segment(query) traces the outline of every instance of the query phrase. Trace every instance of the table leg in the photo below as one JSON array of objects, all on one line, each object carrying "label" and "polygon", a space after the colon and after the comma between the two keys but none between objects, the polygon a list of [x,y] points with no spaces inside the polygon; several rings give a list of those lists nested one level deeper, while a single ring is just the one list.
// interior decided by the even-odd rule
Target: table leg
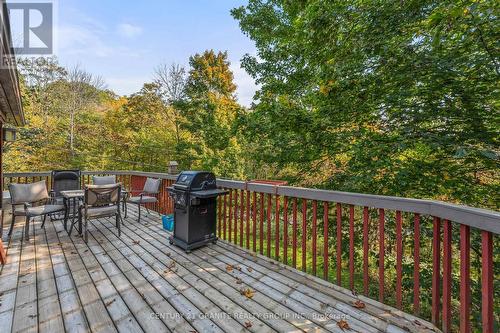
[{"label": "table leg", "polygon": [[83,231],[82,224],[82,211],[81,207],[78,207],[78,217],[79,229],[79,233],[81,236]]},{"label": "table leg", "polygon": [[63,225],[64,223],[64,228],[67,232],[68,231],[67,227],[67,223],[69,215],[69,211],[68,200],[65,198],[63,198],[63,202],[65,207],[64,220]]}]

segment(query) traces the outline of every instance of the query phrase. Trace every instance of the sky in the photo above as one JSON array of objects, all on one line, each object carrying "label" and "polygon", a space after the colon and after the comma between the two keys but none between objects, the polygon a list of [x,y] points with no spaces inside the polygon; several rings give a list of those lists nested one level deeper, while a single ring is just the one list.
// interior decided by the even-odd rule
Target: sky
[{"label": "sky", "polygon": [[110,89],[120,95],[127,95],[139,91],[145,82],[152,82],[155,68],[162,63],[177,63],[188,67],[189,56],[207,49],[227,51],[237,86],[237,96],[240,103],[248,107],[257,88],[253,80],[240,66],[240,61],[245,53],[256,54],[254,43],[240,31],[237,21],[230,15],[230,9],[246,4],[241,0],[146,0],[137,1],[124,0],[57,0],[55,14],[55,54],[62,65],[70,67],[79,65],[89,72],[102,77]]}]

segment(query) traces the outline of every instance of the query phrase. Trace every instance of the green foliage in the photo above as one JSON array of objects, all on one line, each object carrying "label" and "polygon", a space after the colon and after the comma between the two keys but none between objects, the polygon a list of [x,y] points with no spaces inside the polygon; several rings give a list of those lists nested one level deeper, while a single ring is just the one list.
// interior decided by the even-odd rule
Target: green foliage
[{"label": "green foliage", "polygon": [[216,174],[227,177],[239,178],[244,177],[242,148],[238,143],[236,136],[236,120],[242,109],[237,103],[235,95],[236,86],[233,82],[233,75],[229,67],[230,63],[227,58],[227,53],[209,51],[190,57],[190,69],[186,87],[187,102],[183,105],[182,109],[185,120],[183,127],[187,129],[191,135],[190,145],[199,161],[195,166],[204,169],[213,170]]},{"label": "green foliage", "polygon": [[246,121],[247,132],[256,148],[253,158],[265,164],[274,164],[281,176],[296,182],[350,191],[444,199],[479,206],[499,208],[499,138],[498,85],[499,81],[498,16],[498,3],[490,1],[302,1],[270,1],[250,0],[248,6],[234,9],[232,14],[240,23],[242,30],[256,42],[259,58],[247,55],[243,62],[245,69],[263,86],[258,94],[260,101]]}]

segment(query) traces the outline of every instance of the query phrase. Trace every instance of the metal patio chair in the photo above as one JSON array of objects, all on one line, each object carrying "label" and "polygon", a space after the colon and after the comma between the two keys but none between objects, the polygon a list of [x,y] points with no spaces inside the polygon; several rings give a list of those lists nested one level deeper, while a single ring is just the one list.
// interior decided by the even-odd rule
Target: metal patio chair
[{"label": "metal patio chair", "polygon": [[[81,190],[81,170],[54,170],[51,174],[52,184],[51,188],[50,195],[52,199],[52,204],[64,204],[64,199],[61,195],[61,191],[76,190]],[[56,220],[64,218],[64,215],[59,214],[51,214],[50,216],[52,220]],[[78,206],[78,203],[72,207],[68,208],[75,213]]]},{"label": "metal patio chair", "polygon": [[117,182],[116,175],[111,175],[107,176],[92,176],[92,180],[94,185],[105,185],[116,184]]},{"label": "metal patio chair", "polygon": [[161,179],[150,178],[148,177],[145,183],[141,193],[137,196],[131,196],[126,202],[138,205],[138,222],[140,222],[141,216],[141,205],[145,205],[145,207],[149,215],[149,208],[144,204],[147,204],[157,203],[158,201],[159,188],[161,184]]},{"label": "metal patio chair", "polygon": [[47,215],[64,212],[66,207],[62,204],[48,204],[51,199],[49,195],[45,181],[42,181],[29,184],[9,184],[9,191],[11,196],[12,214],[12,220],[8,235],[10,239],[12,234],[16,216],[25,216],[25,239],[29,241],[29,229],[30,219],[39,216],[43,216],[43,219],[41,227],[44,228]]},{"label": "metal patio chair", "polygon": [[121,229],[120,225],[121,221],[120,207],[121,191],[121,183],[116,184],[98,185],[89,185],[85,187],[83,204],[81,208],[81,217],[83,220],[83,238],[86,243],[88,240],[88,220],[105,217],[115,217],[119,236],[121,236]]},{"label": "metal patio chair", "polygon": [[[116,175],[110,175],[108,176],[94,176],[92,177],[92,181],[94,185],[105,185],[116,184],[117,180]],[[127,212],[127,208],[126,203],[127,205],[128,192],[123,190],[123,186],[122,188],[121,198],[122,204],[122,209],[125,214],[125,218],[126,218]]]}]

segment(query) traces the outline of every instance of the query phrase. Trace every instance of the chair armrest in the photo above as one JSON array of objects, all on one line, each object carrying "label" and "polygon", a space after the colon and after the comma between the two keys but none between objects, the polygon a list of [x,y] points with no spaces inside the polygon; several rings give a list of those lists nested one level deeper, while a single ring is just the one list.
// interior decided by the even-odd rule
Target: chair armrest
[{"label": "chair armrest", "polygon": [[27,217],[28,213],[27,215],[28,212],[28,208],[30,208],[32,206],[31,203],[25,202],[24,205],[24,210]]}]

